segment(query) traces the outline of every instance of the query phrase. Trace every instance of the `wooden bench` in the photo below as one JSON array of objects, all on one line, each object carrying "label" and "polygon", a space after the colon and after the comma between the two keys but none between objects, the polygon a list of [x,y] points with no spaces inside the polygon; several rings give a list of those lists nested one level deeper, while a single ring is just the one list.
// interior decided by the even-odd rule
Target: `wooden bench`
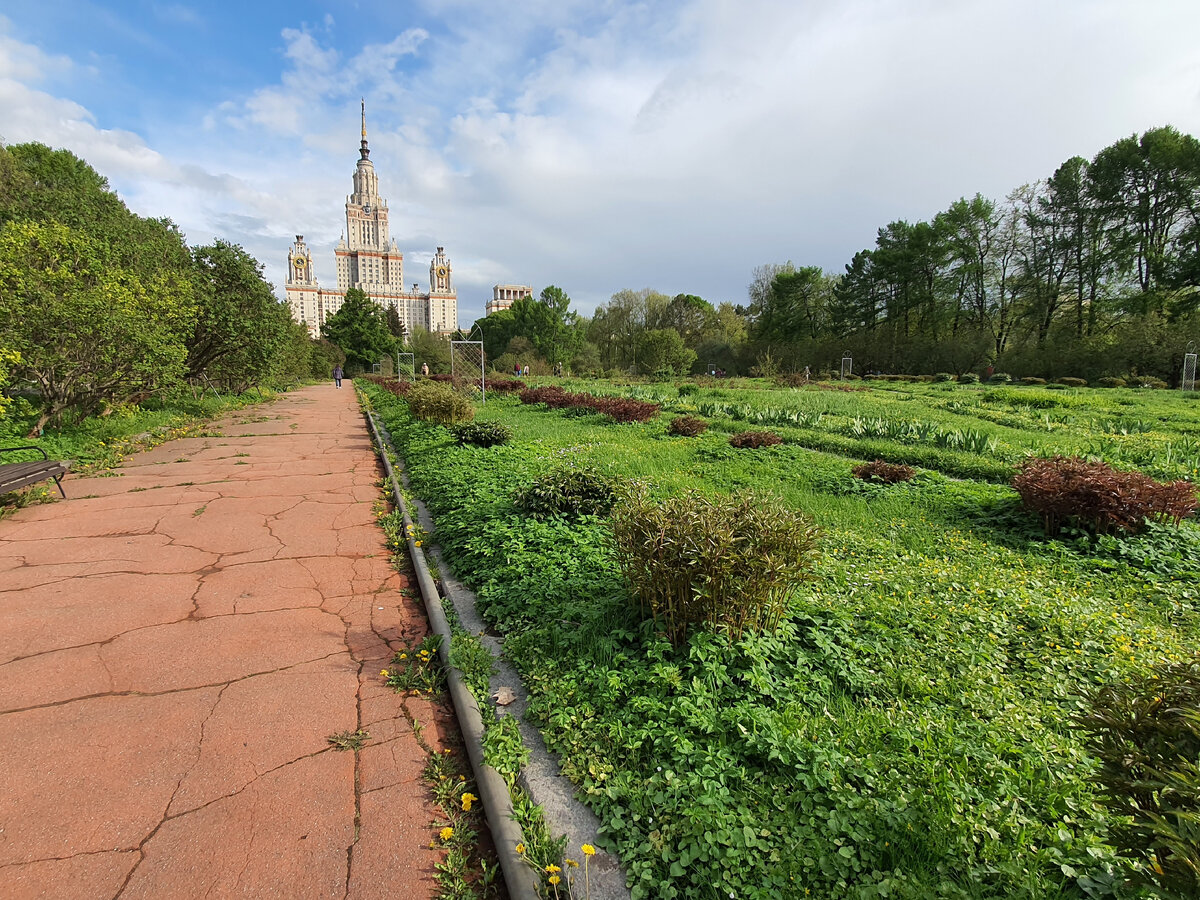
[{"label": "wooden bench", "polygon": [[65,500],[65,493],[61,483],[70,466],[69,462],[50,460],[44,449],[31,445],[7,448],[0,448],[0,454],[20,451],[35,450],[42,454],[42,460],[7,463],[0,463],[0,494],[5,494],[47,479],[53,479]]}]

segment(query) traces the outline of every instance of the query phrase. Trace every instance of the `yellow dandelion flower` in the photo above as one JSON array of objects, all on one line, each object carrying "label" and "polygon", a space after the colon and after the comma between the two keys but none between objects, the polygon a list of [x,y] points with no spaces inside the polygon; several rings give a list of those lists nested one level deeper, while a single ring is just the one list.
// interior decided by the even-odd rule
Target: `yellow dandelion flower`
[{"label": "yellow dandelion flower", "polygon": [[443,842],[449,841],[454,833],[454,829],[448,826],[441,829],[440,836]]},{"label": "yellow dandelion flower", "polygon": [[418,540],[414,542],[415,547],[420,548],[422,545],[422,541]]},{"label": "yellow dandelion flower", "polygon": [[560,867],[552,863],[545,867],[545,871],[549,873],[556,873],[561,871],[561,867]]},{"label": "yellow dandelion flower", "polygon": [[469,792],[463,794],[461,798],[463,811],[470,811],[473,802],[479,798]]},{"label": "yellow dandelion flower", "polygon": [[550,884],[555,885],[559,884],[561,880],[559,876],[555,874],[550,876],[548,880]]},{"label": "yellow dandelion flower", "polygon": [[407,659],[407,655],[406,653],[402,653],[399,655],[399,659],[403,660]]},{"label": "yellow dandelion flower", "polygon": [[593,856],[596,852],[596,848],[592,845],[588,844],[583,844],[581,849],[584,854],[589,857]]},{"label": "yellow dandelion flower", "polygon": [[573,868],[579,868],[579,863],[575,860],[567,858],[563,861],[567,864],[566,865]]},{"label": "yellow dandelion flower", "polygon": [[386,678],[389,676],[389,672],[387,669],[383,669],[380,673],[381,676]]},{"label": "yellow dandelion flower", "polygon": [[525,845],[522,843],[517,843],[515,849],[519,856],[525,854]]}]

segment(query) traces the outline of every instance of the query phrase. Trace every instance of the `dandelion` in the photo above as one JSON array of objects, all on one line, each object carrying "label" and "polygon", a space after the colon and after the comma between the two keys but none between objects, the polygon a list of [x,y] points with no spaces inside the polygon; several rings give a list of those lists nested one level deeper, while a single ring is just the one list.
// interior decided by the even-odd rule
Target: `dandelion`
[{"label": "dandelion", "polygon": [[381,669],[380,675],[385,678],[389,677],[389,672],[387,669],[383,669],[382,671]]},{"label": "dandelion", "polygon": [[545,871],[552,874],[562,871],[560,867],[555,864],[551,863],[545,867]]},{"label": "dandelion", "polygon": [[596,848],[592,845],[588,844],[583,844],[581,848],[584,855],[588,857],[594,856],[596,852]]},{"label": "dandelion", "polygon": [[453,835],[454,831],[452,827],[447,826],[441,829],[440,836],[443,842],[449,841]]},{"label": "dandelion", "polygon": [[552,884],[557,886],[560,882],[560,876],[555,874],[550,876],[548,880]]},{"label": "dandelion", "polygon": [[463,811],[470,811],[473,802],[479,798],[469,792],[462,794],[462,807]]},{"label": "dandelion", "polygon": [[414,542],[415,546],[415,547],[420,548],[422,545],[422,541],[418,540]]},{"label": "dandelion", "polygon": [[525,851],[525,845],[522,843],[517,843],[515,849],[518,855],[524,855]]},{"label": "dandelion", "polygon": [[566,865],[572,868],[579,868],[579,863],[575,860],[569,858],[565,858],[564,861]]},{"label": "dandelion", "polygon": [[399,655],[399,659],[403,660],[407,659],[407,655],[406,653],[402,653]]}]

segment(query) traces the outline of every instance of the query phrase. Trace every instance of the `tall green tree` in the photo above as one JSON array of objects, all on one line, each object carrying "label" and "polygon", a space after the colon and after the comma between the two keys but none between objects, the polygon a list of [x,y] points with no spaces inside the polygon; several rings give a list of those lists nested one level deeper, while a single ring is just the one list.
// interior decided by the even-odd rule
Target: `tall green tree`
[{"label": "tall green tree", "polygon": [[193,328],[194,312],[190,296],[177,294],[166,279],[144,282],[134,273],[106,264],[104,249],[94,238],[57,223],[10,222],[0,229],[0,333],[21,358],[13,373],[36,383],[44,407],[32,433],[60,420],[68,410],[79,418],[101,412],[106,406],[126,402],[178,385],[185,371],[186,338]]},{"label": "tall green tree", "polygon": [[203,374],[220,381],[225,387],[237,390],[262,381],[271,372],[275,354],[284,347],[290,328],[290,316],[286,308],[276,300],[271,286],[264,280],[261,265],[239,245],[217,239],[213,244],[196,248],[192,252],[197,304],[195,327],[189,340],[187,362],[189,377],[195,378]]},{"label": "tall green tree", "polygon": [[368,372],[395,348],[395,341],[388,329],[384,310],[367,296],[361,289],[351,288],[346,293],[343,303],[336,313],[328,317],[322,327],[322,336],[341,348],[346,357],[346,368],[349,373]]}]

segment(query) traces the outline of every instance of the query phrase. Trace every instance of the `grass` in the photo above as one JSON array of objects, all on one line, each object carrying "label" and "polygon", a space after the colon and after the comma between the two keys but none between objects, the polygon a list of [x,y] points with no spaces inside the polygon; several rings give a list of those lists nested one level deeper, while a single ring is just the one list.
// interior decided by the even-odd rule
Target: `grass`
[{"label": "grass", "polygon": [[[819,453],[782,427],[783,446],[747,451],[728,449],[721,419],[699,438],[671,438],[664,431],[670,416],[719,392],[729,401],[765,408],[812,403],[827,416],[887,415],[999,430],[1010,446],[1063,450],[1106,434],[1099,423],[1123,416],[1153,423],[1152,432],[1178,442],[1200,423],[1200,408],[1192,398],[1153,392],[894,386],[854,394],[719,387],[670,402],[671,385],[649,386],[676,407],[644,425],[601,424],[493,398],[477,417],[505,422],[517,435],[510,446],[458,449],[446,431],[410,422],[401,403],[372,395],[432,512],[447,559],[470,585],[532,693],[530,714],[603,824],[606,846],[621,856],[638,897],[1036,897],[1135,896],[1122,886],[1122,862],[1107,839],[1110,822],[1090,777],[1095,765],[1069,721],[1085,688],[1125,678],[1158,662],[1187,658],[1200,640],[1200,529],[1152,528],[1133,538],[1097,540],[1077,532],[1049,541],[979,454],[932,452],[912,482],[888,486],[863,483],[850,470],[882,445],[900,456],[914,449],[894,442],[860,441]],[[521,517],[511,499],[517,489],[565,459],[642,483],[657,497],[685,491],[768,490],[814,518],[823,534],[814,580],[793,592],[788,616],[775,632],[738,638],[700,632],[676,649],[640,619],[618,572],[605,520],[539,522]],[[1038,416],[1017,401],[1049,394],[1065,427],[1037,430]],[[973,465],[988,477],[964,478]]]}]

